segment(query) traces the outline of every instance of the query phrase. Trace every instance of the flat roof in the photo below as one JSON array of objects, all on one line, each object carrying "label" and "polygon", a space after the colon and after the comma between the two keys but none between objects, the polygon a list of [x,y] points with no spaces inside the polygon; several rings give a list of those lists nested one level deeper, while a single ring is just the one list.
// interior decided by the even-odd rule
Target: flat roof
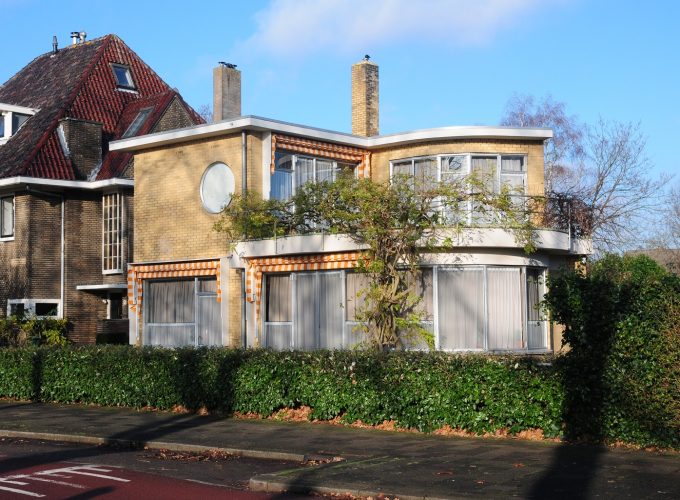
[{"label": "flat roof", "polygon": [[432,140],[477,138],[482,139],[517,139],[544,140],[554,137],[551,128],[533,128],[490,126],[456,126],[425,129],[371,137],[366,137],[290,123],[254,116],[244,116],[238,118],[173,130],[113,141],[109,145],[110,151],[135,151],[219,136],[246,130],[265,131],[299,136],[344,145],[362,148],[370,150],[384,147]]}]

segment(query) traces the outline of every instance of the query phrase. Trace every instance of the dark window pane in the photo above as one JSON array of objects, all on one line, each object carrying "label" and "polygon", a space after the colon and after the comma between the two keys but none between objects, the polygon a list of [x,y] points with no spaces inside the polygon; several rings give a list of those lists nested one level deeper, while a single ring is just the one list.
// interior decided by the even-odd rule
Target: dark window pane
[{"label": "dark window pane", "polygon": [[36,316],[58,316],[58,304],[54,303],[35,303],[35,312]]}]

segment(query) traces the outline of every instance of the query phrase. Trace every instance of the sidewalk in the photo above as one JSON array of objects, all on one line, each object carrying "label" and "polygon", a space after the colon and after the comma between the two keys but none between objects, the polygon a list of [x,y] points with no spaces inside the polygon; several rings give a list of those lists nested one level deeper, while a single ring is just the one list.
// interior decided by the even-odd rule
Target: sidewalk
[{"label": "sidewalk", "polygon": [[314,491],[328,493],[349,493],[359,496],[384,494],[401,498],[459,498],[464,497],[497,498],[680,498],[680,455],[501,439],[470,439],[378,431],[302,423],[284,423],[265,420],[239,420],[216,417],[70,405],[0,402],[0,437],[18,437],[72,441],[91,444],[112,443],[187,451],[201,451],[218,448],[224,451],[256,458],[272,458],[297,461],[343,458],[316,466],[251,478],[251,488],[263,491]]}]

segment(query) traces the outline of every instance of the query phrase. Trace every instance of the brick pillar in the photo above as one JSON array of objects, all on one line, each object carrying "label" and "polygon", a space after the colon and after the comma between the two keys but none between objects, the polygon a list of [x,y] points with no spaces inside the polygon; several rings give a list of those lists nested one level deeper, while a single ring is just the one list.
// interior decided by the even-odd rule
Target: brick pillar
[{"label": "brick pillar", "polygon": [[220,63],[213,71],[213,122],[218,122],[223,120],[236,118],[241,116],[241,72],[232,64]]},{"label": "brick pillar", "polygon": [[378,65],[369,61],[368,56],[364,60],[352,66],[352,134],[367,137],[379,135],[379,78]]}]

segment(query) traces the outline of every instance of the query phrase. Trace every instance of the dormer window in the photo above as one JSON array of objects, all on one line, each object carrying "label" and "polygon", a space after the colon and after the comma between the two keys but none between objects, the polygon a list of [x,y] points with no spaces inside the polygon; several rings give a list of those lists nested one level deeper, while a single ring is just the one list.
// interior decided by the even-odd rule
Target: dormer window
[{"label": "dormer window", "polygon": [[136,135],[139,131],[153,109],[154,108],[148,107],[150,108],[145,108],[140,111],[132,122],[122,136],[122,138],[128,138]]},{"label": "dormer window", "polygon": [[132,76],[131,71],[129,66],[118,64],[112,64],[112,68],[116,79],[117,86],[122,89],[135,90],[136,88]]},{"label": "dormer window", "polygon": [[16,133],[31,116],[37,112],[36,109],[0,103],[0,145],[5,143],[10,137]]}]

